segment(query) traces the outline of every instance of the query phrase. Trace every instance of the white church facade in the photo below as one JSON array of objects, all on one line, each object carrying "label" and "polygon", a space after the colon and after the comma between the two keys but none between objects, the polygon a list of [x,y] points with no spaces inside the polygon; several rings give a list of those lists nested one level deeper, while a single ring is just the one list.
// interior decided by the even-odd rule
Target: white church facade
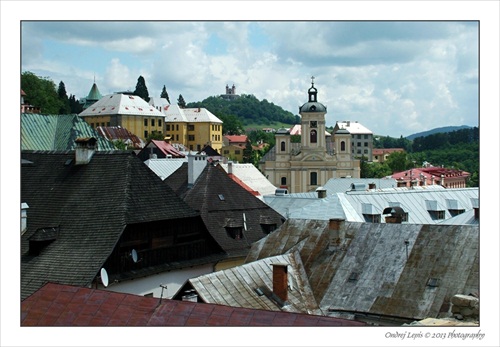
[{"label": "white church facade", "polygon": [[347,130],[342,128],[336,131],[332,136],[333,152],[327,149],[325,116],[328,108],[317,100],[317,90],[314,86],[314,76],[308,92],[308,101],[298,108],[301,119],[301,140],[300,145],[291,142],[291,137],[289,129],[281,129],[277,131],[275,136],[276,142],[275,147],[264,156],[259,164],[259,168],[272,184],[278,187],[287,189],[289,193],[296,193],[313,191],[325,184],[329,179],[347,177],[360,178],[360,161],[353,158],[351,150],[351,135]]}]

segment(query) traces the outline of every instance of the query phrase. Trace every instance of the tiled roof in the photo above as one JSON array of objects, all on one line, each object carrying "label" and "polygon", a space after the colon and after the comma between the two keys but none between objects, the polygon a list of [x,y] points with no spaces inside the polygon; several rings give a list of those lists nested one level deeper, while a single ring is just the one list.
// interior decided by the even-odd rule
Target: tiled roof
[{"label": "tiled roof", "polygon": [[226,135],[223,137],[229,141],[229,143],[235,143],[233,142],[239,143],[243,143],[247,142],[247,138],[248,139],[246,135]]},{"label": "tiled roof", "polygon": [[420,175],[423,175],[427,180],[429,185],[433,176],[435,181],[436,182],[440,180],[441,175],[444,175],[445,179],[451,177],[466,177],[470,176],[470,173],[460,170],[444,168],[436,167],[430,167],[428,168],[415,168],[408,170],[392,174],[390,177],[397,180],[408,180],[412,179],[414,180],[419,179]]},{"label": "tiled roof", "polygon": [[75,139],[83,137],[95,137],[97,140],[97,151],[107,151],[116,149],[114,145],[86,123],[83,119],[74,114],[62,115],[53,115],[29,113],[21,113],[21,150],[44,150],[48,151],[55,150],[73,150],[75,147]]},{"label": "tiled roof", "polygon": [[177,301],[165,299],[160,302],[158,298],[147,297],[101,290],[64,285],[48,283],[21,303],[21,326],[62,326],[121,327],[162,326],[185,327],[222,326],[234,327],[239,326],[257,326],[278,327],[299,326],[322,327],[333,326],[361,326],[365,324],[348,320],[314,315],[307,315],[294,313],[258,310],[184,301]]},{"label": "tiled roof", "polygon": [[[22,235],[21,246],[21,284],[22,298],[31,294],[47,281],[85,286],[89,285],[113,250],[126,226],[133,224],[195,217],[199,219],[199,214],[193,210],[185,203],[133,154],[125,152],[96,152],[87,165],[74,165],[75,151],[59,152],[38,152],[22,151],[21,158],[31,162],[21,166],[21,200],[30,206],[27,222],[28,230]],[[56,240],[46,247],[39,256],[32,256],[28,254],[30,238],[39,228],[58,227],[60,232]]]},{"label": "tiled roof", "polygon": [[365,313],[376,316],[398,317],[413,320],[450,314],[450,298],[455,295],[479,292],[479,227],[469,225],[439,225],[360,223],[345,222],[337,235],[328,221],[297,219],[288,219],[280,228],[254,244],[245,262],[248,264],[257,260],[284,254],[296,249],[300,254],[309,283],[322,311],[331,316],[345,316],[348,312],[352,315]]},{"label": "tiled roof", "polygon": [[[213,237],[229,256],[239,256],[246,255],[251,243],[260,239],[266,235],[263,231],[260,221],[262,216],[267,218],[278,227],[282,222],[282,216],[230,178],[222,168],[211,164],[207,165],[194,184],[192,188],[187,189],[187,164],[185,164],[165,181],[176,192],[195,210],[200,212],[204,222]],[[243,214],[245,214],[248,231],[244,232],[244,238],[237,240],[229,237],[225,228],[226,224],[229,220],[237,222],[243,227]]]},{"label": "tiled roof", "polygon": [[139,96],[120,94],[111,94],[103,97],[98,101],[93,104],[79,114],[80,117],[91,116],[118,115],[154,116],[159,117],[163,117],[163,114],[154,107],[150,105]]}]

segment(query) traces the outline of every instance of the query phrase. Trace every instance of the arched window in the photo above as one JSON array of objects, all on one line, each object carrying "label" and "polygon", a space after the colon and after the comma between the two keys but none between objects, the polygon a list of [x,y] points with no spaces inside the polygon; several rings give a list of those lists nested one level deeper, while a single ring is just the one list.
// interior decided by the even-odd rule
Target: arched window
[{"label": "arched window", "polygon": [[311,172],[310,175],[310,185],[317,185],[317,172]]},{"label": "arched window", "polygon": [[346,149],[346,145],[345,141],[341,141],[341,151],[345,151]]},{"label": "arched window", "polygon": [[281,186],[286,186],[287,182],[286,177],[281,177]]},{"label": "arched window", "polygon": [[311,130],[310,135],[310,143],[317,143],[317,134],[316,130]]},{"label": "arched window", "polygon": [[285,141],[282,141],[281,144],[281,150],[283,153],[286,149],[285,145]]}]

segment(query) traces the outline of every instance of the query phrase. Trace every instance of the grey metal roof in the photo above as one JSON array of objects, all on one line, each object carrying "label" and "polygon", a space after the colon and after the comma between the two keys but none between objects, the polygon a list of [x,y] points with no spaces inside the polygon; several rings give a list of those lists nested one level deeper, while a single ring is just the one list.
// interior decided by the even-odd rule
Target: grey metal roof
[{"label": "grey metal roof", "polygon": [[380,189],[393,188],[397,187],[397,182],[395,179],[387,178],[331,178],[322,186],[327,190],[327,194],[342,193],[349,191],[353,189],[352,185],[364,185],[367,190],[370,184],[374,184],[376,189]]},{"label": "grey metal roof", "polygon": [[188,161],[187,157],[182,158],[173,158],[151,159],[144,161],[144,164],[150,168],[157,176],[164,180],[181,167],[183,163]]},{"label": "grey metal roof", "polygon": [[[333,316],[342,316],[349,312],[353,315],[357,313],[402,317],[413,320],[429,317],[437,317],[449,314],[450,299],[453,295],[473,293],[479,291],[479,226],[463,225],[383,224],[346,222],[341,226],[338,241],[332,231],[328,221],[304,219],[289,219],[280,228],[263,239],[253,244],[245,263],[248,263],[298,250],[302,260],[306,275],[316,300],[324,313]],[[435,279],[437,287],[428,284],[430,279]]]},{"label": "grey metal roof", "polygon": [[475,217],[475,213],[473,209],[471,209],[453,217],[438,222],[438,224],[455,225],[479,225],[479,219]]},{"label": "grey metal roof", "polygon": [[[252,163],[232,163],[232,173],[246,184],[251,188],[256,191],[263,195],[274,194],[276,188]],[[218,164],[228,173],[228,164],[222,163]]]},{"label": "grey metal roof", "polygon": [[[267,258],[228,269],[200,276],[189,281],[203,301],[207,303],[219,304],[234,307],[241,307],[274,311],[282,311],[313,314],[322,314],[317,303],[308,282],[303,280],[306,276],[300,256],[295,252]],[[288,281],[289,285],[287,305],[281,307],[267,295],[259,295],[256,289],[265,288],[269,291],[273,291],[273,269],[272,264],[288,264]]]}]

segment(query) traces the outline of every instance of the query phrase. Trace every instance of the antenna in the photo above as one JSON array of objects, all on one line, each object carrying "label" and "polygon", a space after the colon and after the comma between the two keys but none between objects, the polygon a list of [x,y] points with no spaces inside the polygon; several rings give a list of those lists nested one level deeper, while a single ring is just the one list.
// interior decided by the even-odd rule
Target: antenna
[{"label": "antenna", "polygon": [[162,288],[161,293],[160,299],[157,306],[159,306],[160,305],[162,300],[163,292],[164,289],[167,290],[167,285],[160,284],[159,286]]},{"label": "antenna", "polygon": [[109,285],[109,278],[106,270],[104,269],[106,268],[101,268],[100,273],[101,277],[101,281],[105,288],[106,287]]}]

